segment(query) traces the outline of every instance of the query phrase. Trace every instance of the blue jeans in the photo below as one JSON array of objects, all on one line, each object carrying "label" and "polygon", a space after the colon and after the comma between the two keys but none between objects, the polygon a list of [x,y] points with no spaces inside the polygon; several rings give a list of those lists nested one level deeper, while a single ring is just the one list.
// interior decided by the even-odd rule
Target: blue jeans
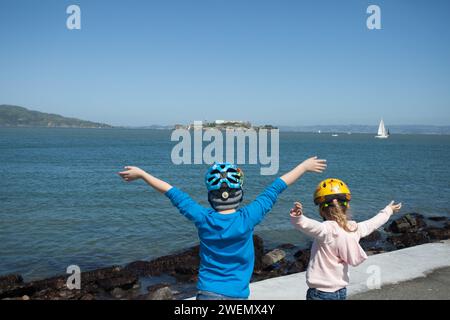
[{"label": "blue jeans", "polygon": [[196,300],[248,300],[244,298],[239,298],[227,296],[220,294],[215,293],[207,291],[198,291],[196,298]]},{"label": "blue jeans", "polygon": [[307,300],[346,300],[347,293],[347,289],[343,288],[334,292],[326,292],[318,290],[314,288],[309,288],[307,292]]}]

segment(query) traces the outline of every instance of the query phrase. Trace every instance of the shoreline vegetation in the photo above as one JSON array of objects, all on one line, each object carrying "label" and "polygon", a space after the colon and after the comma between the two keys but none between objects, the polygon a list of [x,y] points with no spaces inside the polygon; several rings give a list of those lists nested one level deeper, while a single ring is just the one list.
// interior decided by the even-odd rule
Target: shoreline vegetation
[{"label": "shoreline vegetation", "polygon": [[[193,129],[195,124],[181,125],[183,124],[167,125],[127,126],[116,126],[108,124],[82,120],[75,118],[70,118],[59,115],[30,110],[23,107],[4,104],[0,106],[0,128],[65,128],[108,129],[144,129],[163,130],[186,129]],[[252,128],[257,130],[262,129],[278,129],[282,132],[291,132],[325,134],[347,134],[351,133],[360,134],[373,134],[377,132],[378,125],[360,125],[356,124],[340,125],[305,125],[291,126],[285,125],[275,126],[270,124],[262,125],[253,125],[249,122],[240,120],[217,120],[212,122],[204,121],[202,129],[206,130],[215,128],[220,130],[229,129],[247,129]],[[421,134],[450,135],[450,125],[389,125],[391,134]]]},{"label": "shoreline vegetation", "polygon": [[[12,274],[0,276],[0,299],[27,300],[31,299],[70,300],[112,300],[123,299],[146,300],[160,300],[183,299],[194,296],[199,264],[199,246],[197,245],[181,252],[146,261],[138,260],[123,266],[113,266],[87,271],[81,273],[81,290],[70,290],[65,286],[69,275],[63,275],[30,282],[24,282],[22,276],[18,274]],[[376,231],[367,237],[362,239],[360,243],[368,255],[372,255],[427,243],[450,239],[450,218],[443,216],[425,217],[417,213],[408,213],[393,220],[382,230]],[[309,262],[310,252],[310,247],[302,247],[289,243],[280,244],[274,248],[265,248],[263,239],[256,234],[254,238],[255,252],[255,265],[252,278],[252,282],[268,279],[305,271]]]}]

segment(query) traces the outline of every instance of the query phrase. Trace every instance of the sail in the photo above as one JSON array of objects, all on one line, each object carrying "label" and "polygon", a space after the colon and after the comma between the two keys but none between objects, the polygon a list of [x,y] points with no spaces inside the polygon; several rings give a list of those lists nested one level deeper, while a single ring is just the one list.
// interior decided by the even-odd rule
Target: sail
[{"label": "sail", "polygon": [[386,136],[386,131],[383,119],[380,122],[378,130],[378,136]]}]

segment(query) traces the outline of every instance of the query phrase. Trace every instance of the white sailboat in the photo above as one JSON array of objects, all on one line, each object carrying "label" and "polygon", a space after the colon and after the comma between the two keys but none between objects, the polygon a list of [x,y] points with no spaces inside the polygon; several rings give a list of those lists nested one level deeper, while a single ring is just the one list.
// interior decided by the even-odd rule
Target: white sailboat
[{"label": "white sailboat", "polygon": [[374,138],[385,139],[389,137],[389,130],[386,130],[383,119],[381,119],[378,130],[378,134]]}]

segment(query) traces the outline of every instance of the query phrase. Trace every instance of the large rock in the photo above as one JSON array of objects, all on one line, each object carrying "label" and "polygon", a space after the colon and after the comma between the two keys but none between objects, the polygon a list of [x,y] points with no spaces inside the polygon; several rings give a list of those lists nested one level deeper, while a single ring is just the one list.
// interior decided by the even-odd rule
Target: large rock
[{"label": "large rock", "polygon": [[366,251],[373,250],[379,247],[382,237],[381,233],[377,230],[376,230],[369,235],[368,236],[361,239],[360,242],[361,247]]},{"label": "large rock", "polygon": [[429,220],[438,222],[447,221],[448,219],[447,217],[443,216],[434,216],[432,217],[427,218],[429,219]]},{"label": "large rock", "polygon": [[149,292],[147,296],[148,301],[149,300],[173,300],[173,295],[172,291],[169,286],[163,284],[161,285],[156,285],[149,288]]},{"label": "large rock", "polygon": [[111,291],[111,295],[115,298],[118,299],[122,299],[126,296],[126,292],[123,289],[119,288],[115,288]]},{"label": "large rock", "polygon": [[380,231],[376,230],[370,234],[366,237],[363,238],[365,241],[372,242],[378,241],[382,239],[382,235],[381,235]]},{"label": "large rock", "polygon": [[109,291],[118,288],[126,290],[130,289],[137,283],[138,279],[138,277],[130,272],[129,272],[124,271],[119,274],[113,277],[101,279],[96,280],[96,282],[100,288],[104,289],[105,291]]},{"label": "large rock", "polygon": [[264,244],[262,238],[254,234],[253,238],[254,248],[255,260],[255,264],[254,268],[257,272],[263,269],[264,267],[262,260],[262,258],[264,255]]},{"label": "large rock", "polygon": [[433,228],[432,227],[425,229],[431,240],[445,240],[450,238],[450,228]]},{"label": "large rock", "polygon": [[21,275],[17,274],[8,274],[10,275],[1,276],[0,279],[0,290],[7,287],[20,284],[23,283],[23,279]]},{"label": "large rock", "polygon": [[289,274],[297,273],[302,272],[304,272],[306,269],[303,263],[299,261],[294,261],[294,262],[290,264],[288,269],[287,272]]},{"label": "large rock", "polygon": [[[124,290],[131,289],[138,281],[138,276],[129,271],[117,266],[94,270],[81,273],[81,289],[69,290],[66,284],[68,275],[59,276],[27,283],[22,283],[21,278],[9,276],[3,279],[3,288],[0,284],[0,298],[13,297],[20,297],[26,295],[32,299],[53,300],[69,300],[80,299],[84,297],[91,297],[88,295],[107,297],[107,292],[117,288]],[[6,286],[7,282],[11,285]]]},{"label": "large rock", "polygon": [[3,284],[0,288],[0,299],[27,296],[31,297],[34,294],[41,291],[46,290],[56,290],[62,288],[65,284],[65,279],[62,277],[54,277],[46,279],[31,282],[27,283],[23,283],[21,277],[8,276],[4,277]]},{"label": "large rock", "polygon": [[274,249],[266,254],[262,257],[262,261],[264,266],[271,266],[278,262],[282,260],[286,257],[286,252],[280,249]]},{"label": "large rock", "polygon": [[130,263],[125,266],[125,269],[130,271],[139,276],[150,276],[155,272],[151,270],[151,263],[150,261],[146,261],[138,260],[139,261],[134,261]]},{"label": "large rock", "polygon": [[[198,272],[200,260],[199,255],[199,245],[179,253],[165,256],[152,260],[148,262],[144,261],[138,261],[128,264],[125,269],[139,276],[158,276],[164,273],[169,274],[174,273],[176,268],[183,268],[184,272],[187,273],[194,274]],[[189,273],[185,271],[189,269]]]},{"label": "large rock", "polygon": [[[118,288],[126,290],[132,288],[138,281],[138,277],[134,273],[119,266],[113,266],[109,267],[82,272],[80,276],[81,281],[81,291],[84,293],[95,293],[103,291],[110,291],[116,288]],[[55,286],[51,286],[51,288],[62,289],[66,289],[66,279],[64,276],[62,279],[58,279],[59,283]],[[70,290],[75,292],[80,290]]]},{"label": "large rock", "polygon": [[416,232],[426,226],[426,224],[423,216],[419,214],[415,213],[411,213],[403,216],[393,221],[386,229],[390,232],[395,233],[399,233]]},{"label": "large rock", "polygon": [[412,232],[405,233],[398,235],[393,235],[387,238],[387,241],[394,245],[397,249],[401,249],[404,248],[418,245],[430,242],[430,238],[426,232],[421,231],[419,232],[412,233]]},{"label": "large rock", "polygon": [[53,288],[48,288],[34,293],[31,297],[34,300],[76,300],[81,299],[83,295],[82,290],[57,289]]},{"label": "large rock", "polygon": [[89,294],[82,295],[80,298],[80,300],[95,300],[95,296],[93,294],[87,293]]},{"label": "large rock", "polygon": [[303,271],[307,269],[309,263],[311,252],[311,250],[309,249],[302,249],[304,250],[300,250],[295,253],[294,256],[296,258],[296,262],[300,264],[301,264]]},{"label": "large rock", "polygon": [[0,299],[2,299],[22,296],[28,294],[29,291],[26,290],[26,286],[23,284],[23,280],[22,276],[15,274],[11,274],[0,277]]},{"label": "large rock", "polygon": [[191,266],[189,267],[179,266],[181,267],[176,267],[172,273],[170,274],[179,282],[185,282],[192,283],[197,281],[198,277],[198,269]]}]

